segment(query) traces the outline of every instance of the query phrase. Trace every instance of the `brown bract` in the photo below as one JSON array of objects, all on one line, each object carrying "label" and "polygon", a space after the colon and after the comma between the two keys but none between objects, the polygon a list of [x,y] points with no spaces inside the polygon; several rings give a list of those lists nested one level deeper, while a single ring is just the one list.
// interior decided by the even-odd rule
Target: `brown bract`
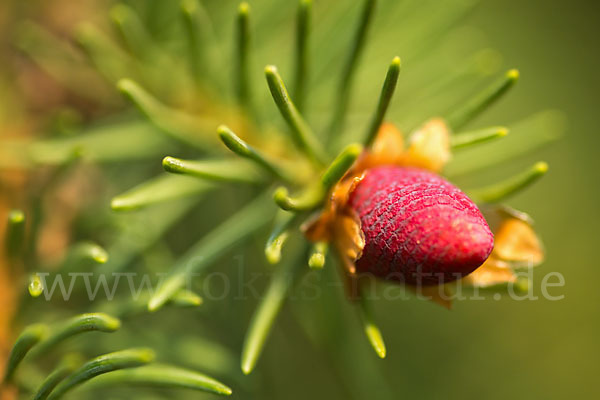
[{"label": "brown bract", "polygon": [[516,213],[512,215],[504,212],[502,219],[494,230],[495,240],[494,248],[490,256],[483,265],[462,280],[462,284],[483,288],[503,284],[516,282],[515,268],[526,267],[533,267],[543,262],[544,254],[542,245],[533,228],[529,218],[525,215],[520,216]]}]

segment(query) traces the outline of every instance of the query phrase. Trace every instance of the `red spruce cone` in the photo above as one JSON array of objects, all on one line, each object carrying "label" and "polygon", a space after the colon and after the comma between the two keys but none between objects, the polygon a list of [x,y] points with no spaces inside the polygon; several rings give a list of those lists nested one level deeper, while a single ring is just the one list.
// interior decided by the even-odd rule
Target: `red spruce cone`
[{"label": "red spruce cone", "polygon": [[351,195],[348,204],[357,212],[365,238],[365,245],[362,255],[356,262],[357,272],[368,272],[381,278],[399,281],[414,285],[431,285],[449,282],[460,278],[472,272],[486,260],[493,248],[493,236],[487,223],[476,205],[460,190],[436,174],[418,169],[389,166],[370,169]]}]

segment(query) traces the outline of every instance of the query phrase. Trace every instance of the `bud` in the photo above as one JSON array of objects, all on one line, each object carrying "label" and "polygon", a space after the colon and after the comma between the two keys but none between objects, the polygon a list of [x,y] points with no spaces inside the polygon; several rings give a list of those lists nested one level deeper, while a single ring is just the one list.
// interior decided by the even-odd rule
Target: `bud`
[{"label": "bud", "polygon": [[368,170],[364,178],[350,195],[348,205],[357,213],[365,240],[365,245],[361,256],[356,262],[357,272],[367,272],[382,278],[400,281],[410,284],[431,285],[444,283],[458,279],[472,272],[487,259],[493,248],[493,235],[485,219],[475,204],[460,190],[436,174],[419,169],[393,166],[383,166]]}]

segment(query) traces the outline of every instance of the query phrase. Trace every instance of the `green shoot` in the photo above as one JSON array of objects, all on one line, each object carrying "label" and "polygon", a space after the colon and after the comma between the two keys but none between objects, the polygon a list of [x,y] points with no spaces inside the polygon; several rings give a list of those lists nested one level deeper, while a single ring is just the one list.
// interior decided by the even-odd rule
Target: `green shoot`
[{"label": "green shoot", "polygon": [[495,203],[501,201],[510,196],[526,188],[535,182],[544,175],[545,175],[548,170],[548,164],[544,162],[538,162],[528,170],[505,180],[487,187],[468,191],[469,196],[476,202],[491,203]]},{"label": "green shoot", "polygon": [[138,14],[130,7],[124,4],[117,4],[110,10],[110,17],[123,42],[128,50],[139,59],[143,59],[147,57],[150,49],[154,49],[154,45]]},{"label": "green shoot", "polygon": [[143,348],[138,349],[132,349],[124,350],[103,355],[90,360],[70,375],[68,376],[51,391],[47,397],[35,397],[41,400],[45,399],[52,400],[57,400],[74,388],[97,376],[113,371],[128,368],[138,367],[149,363],[154,360],[155,354],[151,349]]},{"label": "green shoot", "polygon": [[212,189],[213,185],[207,182],[185,176],[169,175],[161,175],[144,182],[115,197],[111,201],[111,208],[115,211],[129,211],[139,209],[154,204],[162,202],[190,196],[197,196]]},{"label": "green shoot", "polygon": [[271,264],[277,264],[281,258],[281,251],[284,244],[287,240],[290,234],[289,229],[293,224],[296,219],[296,214],[287,212],[280,209],[276,218],[275,225],[267,241],[265,248],[265,254],[267,261]]},{"label": "green shoot", "polygon": [[250,7],[247,2],[243,2],[238,6],[236,41],[236,51],[234,59],[236,60],[236,87],[238,103],[248,111],[250,108],[250,80],[249,69],[250,33],[249,21]]},{"label": "green shoot", "polygon": [[350,168],[361,153],[363,148],[360,144],[350,144],[340,153],[328,167],[322,175],[320,180],[307,188],[299,195],[295,197],[290,197],[288,191],[284,186],[277,188],[273,196],[274,200],[279,207],[284,210],[297,212],[311,210],[322,204],[328,191],[339,181]]},{"label": "green shoot", "polygon": [[24,247],[25,231],[25,215],[23,211],[14,209],[8,213],[5,241],[5,250],[9,258],[14,259],[20,255]]},{"label": "green shoot", "polygon": [[76,370],[82,363],[79,357],[74,355],[71,355],[64,358],[54,371],[52,372],[46,377],[37,390],[33,400],[37,400],[46,399],[59,383]]},{"label": "green shoot", "polygon": [[357,308],[363,327],[365,333],[372,347],[380,358],[385,358],[386,354],[386,347],[380,330],[376,323],[375,324],[373,313],[368,302],[367,296],[363,287],[357,301]]},{"label": "green shoot", "polygon": [[299,274],[301,263],[294,257],[290,257],[281,268],[276,269],[266,292],[252,318],[244,340],[241,362],[241,368],[244,374],[248,374],[254,369],[274,322],[282,307],[288,292],[295,282]]},{"label": "green shoot", "polygon": [[155,312],[166,303],[186,282],[192,275],[196,274],[211,263],[224,252],[243,239],[258,230],[268,222],[273,211],[273,207],[262,195],[232,216],[218,227],[209,233],[188,251],[176,264],[148,303],[148,309]]},{"label": "green shoot", "polygon": [[309,257],[308,264],[311,269],[321,269],[324,267],[328,250],[328,242],[318,242],[314,244]]},{"label": "green shoot", "polygon": [[244,160],[229,160],[225,159],[219,160],[184,160],[168,156],[163,159],[162,165],[165,171],[176,174],[191,176],[215,182],[228,182],[254,184],[259,184],[264,182],[264,178],[254,165]]},{"label": "green shoot", "polygon": [[209,120],[194,117],[179,111],[170,108],[160,102],[135,82],[129,79],[122,79],[116,84],[119,90],[149,121],[166,134],[177,140],[201,150],[209,151],[213,149],[204,138],[203,133],[212,131],[217,124]]},{"label": "green shoot", "polygon": [[296,34],[295,72],[294,87],[294,92],[295,103],[299,111],[303,112],[306,95],[306,87],[308,79],[308,70],[309,66],[308,57],[308,44],[310,33],[310,25],[312,6],[312,0],[300,0],[297,13]]},{"label": "green shoot", "polygon": [[173,366],[161,364],[153,364],[136,368],[124,369],[112,372],[96,379],[94,383],[94,388],[108,386],[113,387],[117,385],[123,385],[129,387],[134,386],[138,386],[162,388],[181,388],[213,393],[221,395],[231,395],[233,391],[229,387],[213,378],[198,372]]},{"label": "green shoot", "polygon": [[401,65],[401,61],[399,57],[395,57],[389,67],[386,76],[382,89],[376,111],[372,119],[365,141],[365,147],[369,147],[373,142],[383,121],[392,97],[394,93],[397,83]]},{"label": "green shoot", "polygon": [[455,134],[450,137],[451,150],[456,150],[465,148],[482,143],[484,143],[506,136],[508,133],[508,129],[504,127],[490,127],[472,131]]},{"label": "green shoot", "polygon": [[297,147],[314,162],[318,165],[324,164],[327,158],[326,154],[323,148],[308,125],[302,117],[292,101],[279,74],[275,66],[266,66],[265,73],[268,85],[273,98],[282,116],[287,123],[291,131],[293,140]]},{"label": "green shoot", "polygon": [[446,119],[451,128],[454,130],[460,129],[488,108],[505,94],[517,81],[519,77],[519,72],[515,69],[511,69],[500,79],[476,95],[471,99],[467,101],[459,108],[450,114]]},{"label": "green shoot", "polygon": [[364,0],[363,6],[360,18],[349,55],[348,59],[344,67],[338,87],[338,91],[339,95],[335,104],[332,120],[329,131],[329,138],[336,136],[343,126],[344,117],[345,117],[350,99],[350,94],[353,78],[355,74],[359,59],[364,49],[366,41],[367,34],[373,18],[376,0]]},{"label": "green shoot", "polygon": [[32,352],[31,356],[35,358],[42,355],[56,347],[60,343],[72,337],[86,332],[95,331],[110,333],[117,331],[120,327],[122,322],[118,319],[103,313],[88,313],[76,316],[61,324],[57,328],[51,329],[49,335],[42,341],[36,347]]},{"label": "green shoot", "polygon": [[232,131],[227,127],[222,125],[217,128],[218,135],[227,148],[236,154],[247,159],[251,160],[276,177],[286,181],[293,181],[290,173],[282,166],[258,150],[254,148],[241,139]]},{"label": "green shoot", "polygon": [[6,366],[5,374],[3,379],[3,383],[10,382],[18,366],[25,356],[30,350],[47,336],[48,328],[45,324],[35,324],[26,328],[17,339],[10,353]]}]

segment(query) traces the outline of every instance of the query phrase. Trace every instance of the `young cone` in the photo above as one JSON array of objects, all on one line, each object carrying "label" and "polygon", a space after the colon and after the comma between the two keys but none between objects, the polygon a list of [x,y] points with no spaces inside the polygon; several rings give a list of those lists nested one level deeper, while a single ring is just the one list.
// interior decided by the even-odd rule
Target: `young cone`
[{"label": "young cone", "polygon": [[361,256],[356,262],[357,272],[368,272],[382,278],[405,282],[414,285],[434,285],[456,280],[472,272],[486,260],[493,248],[493,236],[487,223],[475,204],[461,191],[437,175],[420,169],[389,166],[371,168],[350,196],[348,205],[357,213],[365,239],[365,245]]}]

